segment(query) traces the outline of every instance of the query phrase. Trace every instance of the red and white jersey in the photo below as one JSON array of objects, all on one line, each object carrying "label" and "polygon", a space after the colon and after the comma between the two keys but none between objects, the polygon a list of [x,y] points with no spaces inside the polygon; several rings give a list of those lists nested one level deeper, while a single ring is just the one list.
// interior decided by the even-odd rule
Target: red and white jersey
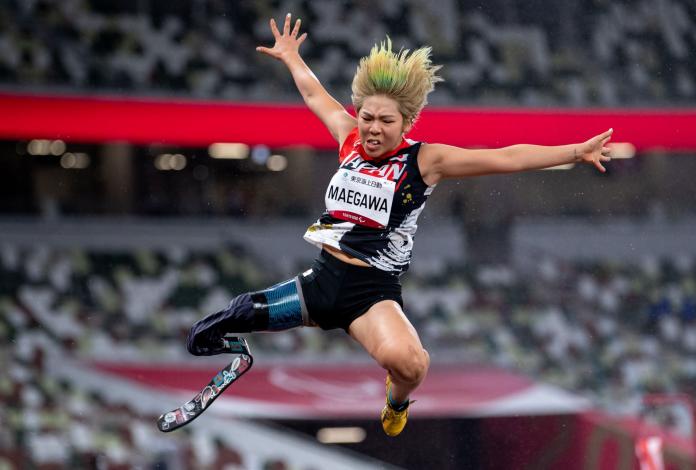
[{"label": "red and white jersey", "polygon": [[402,273],[407,270],[411,259],[414,235],[417,229],[416,222],[435,186],[429,186],[423,181],[418,165],[417,158],[421,143],[404,138],[396,149],[376,161],[365,154],[356,128],[348,135],[339,152],[339,168],[330,181],[325,196],[326,210],[316,222],[308,228],[304,236],[305,240],[318,246],[329,245],[384,271]]}]

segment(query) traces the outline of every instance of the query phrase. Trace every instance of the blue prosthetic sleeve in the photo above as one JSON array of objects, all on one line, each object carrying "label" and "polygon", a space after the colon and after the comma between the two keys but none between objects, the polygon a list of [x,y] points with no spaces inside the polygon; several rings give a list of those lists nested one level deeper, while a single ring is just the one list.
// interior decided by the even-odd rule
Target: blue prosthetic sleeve
[{"label": "blue prosthetic sleeve", "polygon": [[254,310],[266,310],[268,314],[268,323],[265,330],[272,331],[279,331],[303,325],[302,306],[300,296],[298,292],[296,279],[292,279],[275,285],[265,290],[251,294],[254,301]]}]

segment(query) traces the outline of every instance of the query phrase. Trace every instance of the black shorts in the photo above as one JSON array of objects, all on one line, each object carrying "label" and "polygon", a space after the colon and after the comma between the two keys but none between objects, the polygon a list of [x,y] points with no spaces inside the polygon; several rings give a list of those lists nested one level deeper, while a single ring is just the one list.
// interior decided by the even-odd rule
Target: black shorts
[{"label": "black shorts", "polygon": [[302,291],[302,295],[310,319],[324,330],[341,328],[347,331],[351,323],[366,312],[375,304],[383,300],[393,300],[403,307],[402,290],[398,275],[372,267],[355,266],[342,261],[323,250],[312,265],[311,269],[298,276]]}]

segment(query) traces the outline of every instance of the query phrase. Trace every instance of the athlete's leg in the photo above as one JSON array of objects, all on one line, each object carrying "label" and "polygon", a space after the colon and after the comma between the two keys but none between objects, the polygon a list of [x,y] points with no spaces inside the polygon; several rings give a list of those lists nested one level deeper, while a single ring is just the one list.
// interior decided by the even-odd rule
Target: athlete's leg
[{"label": "athlete's leg", "polygon": [[352,322],[348,331],[389,374],[392,380],[391,393],[391,403],[396,404],[406,402],[414,389],[418,387],[425,377],[430,362],[428,353],[423,347],[415,329],[406,317],[398,303],[391,300],[376,303],[363,315]]},{"label": "athlete's leg", "polygon": [[278,284],[264,290],[240,295],[234,298],[225,309],[212,314],[195,323],[190,330],[187,341],[187,348],[193,355],[212,355],[227,352],[223,337],[229,333],[246,333],[254,331],[279,331],[310,324],[302,296],[298,279],[295,278]]}]

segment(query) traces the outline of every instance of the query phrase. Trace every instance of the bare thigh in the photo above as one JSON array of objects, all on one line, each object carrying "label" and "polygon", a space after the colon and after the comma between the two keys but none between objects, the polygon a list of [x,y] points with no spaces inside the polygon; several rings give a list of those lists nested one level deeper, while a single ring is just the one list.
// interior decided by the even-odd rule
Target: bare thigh
[{"label": "bare thigh", "polygon": [[348,330],[349,334],[364,347],[369,354],[381,365],[385,365],[385,354],[396,348],[401,349],[406,353],[418,355],[423,354],[423,348],[416,330],[404,314],[399,304],[392,300],[385,300],[375,304],[364,314],[352,322]]}]

